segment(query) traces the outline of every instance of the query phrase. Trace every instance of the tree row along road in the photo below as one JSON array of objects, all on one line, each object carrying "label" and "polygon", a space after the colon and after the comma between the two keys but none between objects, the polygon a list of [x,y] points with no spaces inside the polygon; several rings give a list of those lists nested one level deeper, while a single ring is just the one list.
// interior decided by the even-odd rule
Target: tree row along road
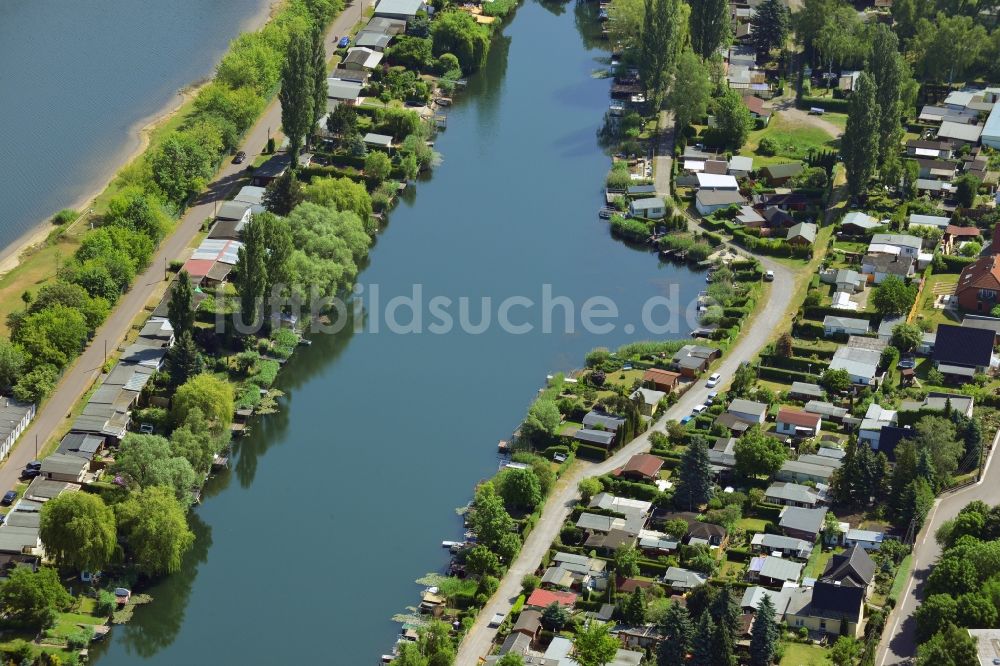
[{"label": "tree row along road", "polygon": [[[64,374],[55,390],[38,411],[32,423],[0,468],[0,492],[14,487],[24,466],[36,456],[36,441],[39,451],[64,423],[77,401],[100,376],[105,360],[105,343],[109,352],[115,349],[129,332],[132,323],[164,281],[168,262],[179,258],[199,231],[204,220],[213,217],[216,203],[224,200],[242,175],[246,166],[226,163],[219,171],[207,190],[198,196],[159,246],[146,271],[137,276],[130,290],[124,294],[106,321],[96,330],[91,343]],[[260,152],[266,144],[268,136],[275,136],[281,123],[281,109],[275,96],[255,125],[249,130],[240,147],[251,157]],[[332,23],[326,34],[327,54],[332,53],[338,35],[346,34],[362,16],[365,0],[353,0]]]},{"label": "tree row along road", "polygon": [[[580,461],[559,480],[545,504],[540,519],[525,541],[524,545],[501,581],[497,591],[480,612],[460,645],[456,663],[464,666],[477,663],[478,658],[487,655],[497,631],[487,626],[491,618],[498,613],[508,614],[521,589],[521,579],[527,574],[534,573],[576,503],[578,482],[585,477],[604,475],[623,465],[632,455],[650,450],[650,435],[654,432],[664,432],[666,420],[678,420],[690,413],[693,407],[704,402],[709,392],[704,380],[699,380],[647,431],[630,442],[605,461],[593,464]],[[759,303],[758,311],[749,328],[744,331],[716,369],[725,378],[730,378],[741,363],[750,359],[769,341],[773,333],[789,323],[786,310],[794,295],[797,281],[809,276],[805,271],[797,278],[794,272],[780,263],[760,257],[765,270],[774,270],[775,276],[768,299]]]}]

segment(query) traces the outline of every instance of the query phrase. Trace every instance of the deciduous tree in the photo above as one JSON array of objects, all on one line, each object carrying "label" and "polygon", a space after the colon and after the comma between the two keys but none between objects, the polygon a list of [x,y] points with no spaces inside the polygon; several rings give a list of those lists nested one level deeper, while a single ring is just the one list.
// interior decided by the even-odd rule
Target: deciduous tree
[{"label": "deciduous tree", "polygon": [[297,163],[299,152],[315,121],[315,80],[313,74],[313,44],[309,34],[302,30],[296,30],[290,35],[281,74],[281,85],[278,95],[281,105],[281,116],[282,128],[289,141],[289,152],[292,170]]},{"label": "deciduous tree", "polygon": [[81,571],[100,571],[110,562],[117,542],[114,514],[99,496],[88,493],[79,492],[61,495],[45,503],[40,514],[39,535],[48,554],[61,566],[69,566]]},{"label": "deciduous tree", "polygon": [[727,0],[703,0],[691,3],[689,26],[692,49],[703,59],[707,59],[727,43],[731,36],[730,25],[730,8]]},{"label": "deciduous tree", "polygon": [[916,295],[916,288],[912,285],[906,285],[899,276],[891,275],[885,278],[872,295],[872,304],[877,311],[884,316],[898,316],[908,313],[914,302]]},{"label": "deciduous tree", "polygon": [[753,119],[740,94],[735,89],[728,89],[716,102],[716,125],[720,138],[726,146],[739,150],[746,141],[753,126]]},{"label": "deciduous tree", "polygon": [[61,582],[57,570],[51,567],[42,567],[35,573],[31,568],[18,566],[12,569],[0,590],[0,608],[11,626],[37,630],[51,626],[54,622],[56,613],[67,608],[72,602],[72,598]]},{"label": "deciduous tree", "polygon": [[141,490],[115,506],[119,528],[126,539],[127,551],[139,571],[148,575],[159,575],[173,573],[180,569],[183,556],[194,542],[194,536],[188,526],[183,507],[168,488],[156,486]]},{"label": "deciduous tree", "polygon": [[690,48],[683,50],[678,57],[673,83],[666,98],[666,104],[673,112],[678,127],[682,131],[695,120],[705,115],[710,95],[710,83],[707,67]]},{"label": "deciduous tree", "polygon": [[172,413],[175,423],[180,424],[185,422],[194,408],[200,409],[202,413],[213,425],[217,433],[229,432],[234,410],[233,388],[229,382],[209,374],[200,374],[190,379],[178,388],[173,398]]},{"label": "deciduous tree", "polygon": [[266,285],[268,281],[267,252],[263,224],[252,218],[243,231],[243,245],[239,248],[235,270],[237,274],[235,285],[240,297],[240,315],[243,325],[247,327],[258,327],[263,317],[262,308]]},{"label": "deciduous tree", "polygon": [[185,332],[192,331],[194,324],[193,290],[189,275],[186,270],[181,270],[172,289],[170,302],[168,304],[168,318],[177,338]]},{"label": "deciduous tree", "polygon": [[617,638],[610,634],[610,627],[606,624],[595,622],[589,622],[577,631],[574,640],[574,659],[582,666],[605,666],[613,661],[617,653],[619,646]]},{"label": "deciduous tree", "polygon": [[684,31],[687,24],[685,15],[686,7],[678,0],[645,0],[644,18],[639,46],[638,65],[641,80],[645,88],[647,97],[654,109],[658,109],[662,103],[673,75],[675,64],[685,37]]},{"label": "deciduous tree", "polygon": [[771,475],[780,469],[786,458],[787,453],[780,441],[766,435],[758,426],[754,426],[740,437],[736,444],[734,451],[737,471],[746,477],[765,476]]}]

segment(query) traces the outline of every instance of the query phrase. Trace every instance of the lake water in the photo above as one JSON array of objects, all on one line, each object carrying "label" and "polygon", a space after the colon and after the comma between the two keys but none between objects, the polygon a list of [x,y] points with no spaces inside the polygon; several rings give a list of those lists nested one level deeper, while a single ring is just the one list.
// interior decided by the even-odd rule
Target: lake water
[{"label": "lake water", "polygon": [[[399,628],[390,618],[418,601],[415,579],[448,563],[440,541],[460,537],[461,524],[453,509],[468,502],[474,483],[496,471],[496,443],[513,430],[547,373],[579,367],[587,350],[649,336],[625,333],[623,323],[636,321],[644,300],[676,289],[686,302],[704,286],[704,277],[610,239],[607,224],[596,217],[609,160],[597,145],[596,132],[608,103],[609,80],[595,76],[607,54],[592,39],[596,5],[546,4],[528,0],[494,46],[486,70],[473,77],[449,114],[448,128],[436,141],[444,162],[392,214],[359,281],[368,289],[378,284],[383,303],[422,284],[424,296],[475,297],[472,320],[477,322],[480,296],[542,298],[543,285],[579,304],[593,295],[615,300],[623,316],[611,334],[532,332],[517,336],[492,327],[482,333],[396,335],[385,331],[315,337],[283,370],[278,386],[287,393],[281,413],[257,420],[252,435],[238,443],[233,470],[213,481],[193,518],[198,541],[183,570],[151,590],[155,603],[138,610],[132,624],[114,629],[99,664],[268,664],[277,663],[370,664],[391,647]],[[532,317],[527,309],[515,309],[510,316],[518,324]]]},{"label": "lake water", "polygon": [[137,129],[167,108],[180,102],[177,91],[211,75],[232,38],[261,22],[269,0],[177,0],[154,2],[147,0],[0,0],[0,181],[0,249],[5,248],[57,210],[77,204],[97,191],[138,147]]}]

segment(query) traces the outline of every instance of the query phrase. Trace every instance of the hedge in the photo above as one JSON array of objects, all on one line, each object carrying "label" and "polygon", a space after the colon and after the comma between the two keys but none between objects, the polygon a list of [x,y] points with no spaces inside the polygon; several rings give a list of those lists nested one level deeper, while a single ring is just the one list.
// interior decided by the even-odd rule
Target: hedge
[{"label": "hedge", "polygon": [[811,319],[821,320],[828,315],[839,316],[848,316],[851,318],[862,319],[870,321],[874,317],[879,315],[875,312],[867,311],[849,312],[829,306],[810,306],[803,309],[804,317]]},{"label": "hedge", "polygon": [[798,98],[798,104],[799,108],[807,109],[815,107],[822,108],[826,111],[847,113],[849,106],[848,100],[844,99],[838,99],[826,97],[803,96]]},{"label": "hedge", "polygon": [[940,259],[943,263],[945,267],[944,273],[959,273],[966,267],[974,262],[977,258],[973,258],[951,255],[940,255]]},{"label": "hedge", "polygon": [[823,350],[805,347],[793,344],[792,348],[792,352],[795,356],[807,358],[811,355],[814,355],[822,359],[832,359],[835,353],[833,350]]},{"label": "hedge", "polygon": [[778,521],[780,518],[780,513],[784,506],[766,502],[762,502],[754,507],[753,516],[768,521]]},{"label": "hedge", "polygon": [[583,459],[603,461],[607,458],[608,452],[602,448],[589,445],[581,442],[577,444],[576,453],[578,457]]},{"label": "hedge", "polygon": [[779,368],[762,366],[758,368],[758,376],[762,379],[764,379],[786,383],[790,383],[796,381],[815,383],[819,381],[820,377],[814,374]]},{"label": "hedge", "polygon": [[826,363],[809,359],[805,359],[794,357],[786,357],[778,355],[762,356],[762,362],[769,367],[792,371],[809,373],[814,369],[816,373],[820,373],[828,367]]},{"label": "hedge", "polygon": [[807,321],[798,321],[793,327],[793,332],[796,336],[809,339],[814,338],[823,338],[825,334],[825,329],[823,325],[819,323]]},{"label": "hedge", "polygon": [[738,562],[747,562],[753,554],[748,550],[739,548],[731,547],[726,550],[726,556],[729,561]]}]

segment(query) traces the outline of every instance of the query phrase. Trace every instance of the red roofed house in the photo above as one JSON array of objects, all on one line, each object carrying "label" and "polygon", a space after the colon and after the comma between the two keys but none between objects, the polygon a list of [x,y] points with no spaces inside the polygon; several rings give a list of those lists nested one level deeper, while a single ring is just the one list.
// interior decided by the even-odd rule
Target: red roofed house
[{"label": "red roofed house", "polygon": [[630,479],[640,481],[648,480],[652,481],[659,478],[659,473],[664,461],[659,457],[646,453],[633,455],[626,464],[618,471],[618,475]]},{"label": "red roofed house", "polygon": [[554,602],[564,607],[569,608],[573,607],[577,599],[577,593],[557,591],[536,588],[529,597],[525,605],[528,607],[545,608]]},{"label": "red roofed house", "polygon": [[788,407],[780,407],[776,421],[776,431],[783,434],[800,437],[815,437],[819,435],[821,426],[821,415],[810,413]]},{"label": "red roofed house", "polygon": [[1000,294],[1000,255],[994,255],[982,257],[962,270],[956,289],[956,296],[962,309],[969,311],[988,313],[998,304],[998,294]]},{"label": "red roofed house", "polygon": [[209,273],[215,264],[215,260],[203,259],[190,259],[183,265],[182,270],[188,273],[194,285],[199,285]]},{"label": "red roofed house", "polygon": [[765,108],[763,100],[755,96],[744,96],[744,101],[750,112],[754,118],[763,120],[764,125],[768,125],[772,112],[770,109]]},{"label": "red roofed house", "polygon": [[654,389],[668,393],[676,387],[680,377],[680,373],[659,369],[653,368],[646,371],[643,376],[643,383],[651,384]]}]

